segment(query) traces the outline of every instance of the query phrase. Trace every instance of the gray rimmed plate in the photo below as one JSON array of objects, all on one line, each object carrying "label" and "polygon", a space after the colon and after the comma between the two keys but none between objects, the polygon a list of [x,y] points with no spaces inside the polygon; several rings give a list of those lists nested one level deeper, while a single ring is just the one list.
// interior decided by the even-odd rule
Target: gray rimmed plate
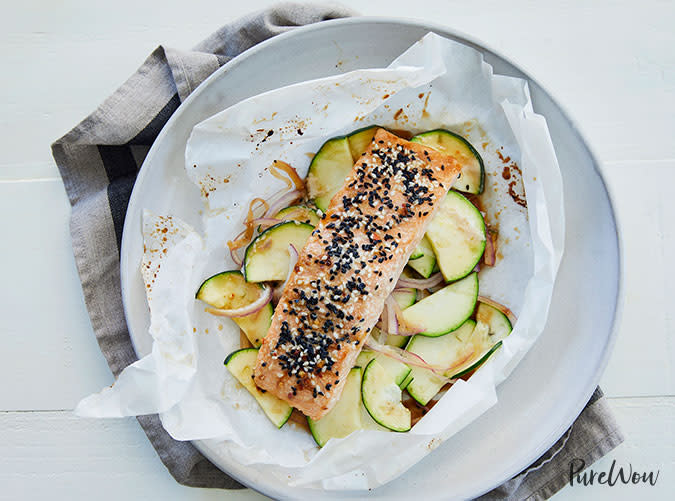
[{"label": "gray rimmed plate", "polygon": [[248,97],[289,84],[363,68],[385,66],[430,30],[480,50],[495,72],[528,80],[535,111],[546,117],[561,169],[565,188],[566,246],[545,331],[513,373],[498,389],[499,402],[485,414],[443,444],[399,478],[373,491],[320,491],[291,487],[271,477],[263,477],[254,469],[232,462],[227,453],[227,445],[208,440],[193,442],[199,450],[225,472],[254,489],[275,498],[350,499],[406,499],[422,496],[426,499],[472,498],[488,491],[524,469],[548,449],[575,420],[598,383],[614,342],[621,284],[621,262],[618,230],[610,199],[597,161],[571,119],[539,84],[510,61],[478,41],[450,29],[425,22],[382,18],[349,18],[299,28],[259,44],[222,67],[195,90],[170,119],[152,147],[137,178],[126,215],[121,252],[122,291],[127,323],[136,351],[140,357],[150,352],[152,340],[148,333],[149,316],[139,267],[143,250],[141,215],[143,208],[178,216],[200,228],[194,208],[202,205],[197,191],[184,174],[184,149],[193,126],[212,115]]}]

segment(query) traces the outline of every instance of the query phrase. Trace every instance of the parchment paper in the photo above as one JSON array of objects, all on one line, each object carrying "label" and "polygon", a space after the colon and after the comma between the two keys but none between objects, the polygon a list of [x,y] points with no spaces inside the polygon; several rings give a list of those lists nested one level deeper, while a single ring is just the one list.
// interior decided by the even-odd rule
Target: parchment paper
[{"label": "parchment paper", "polygon": [[[278,89],[241,102],[196,125],[186,147],[186,172],[202,195],[202,228],[194,230],[174,218],[144,214],[144,235],[147,251],[142,265],[151,314],[152,353],[126,369],[114,386],[82,401],[76,411],[87,416],[122,416],[158,412],[166,429],[176,440],[207,440],[218,453],[293,485],[330,489],[364,489],[379,486],[402,473],[497,402],[495,388],[513,369],[543,330],[563,246],[564,226],[561,176],[544,118],[533,113],[526,81],[494,74],[478,51],[430,33],[384,69],[362,70]],[[499,351],[467,381],[458,381],[409,433],[362,430],[318,449],[309,433],[290,423],[277,431],[250,396],[222,366],[225,356],[239,347],[239,330],[232,321],[208,315],[192,297],[201,280],[215,273],[235,268],[224,243],[240,232],[248,203],[255,196],[268,197],[284,186],[266,170],[274,159],[285,160],[305,176],[311,155],[328,138],[373,124],[414,133],[441,127],[461,133],[478,149],[486,164],[486,188],[483,200],[490,226],[499,230],[497,266],[480,270],[480,293],[509,306],[520,318]],[[527,192],[527,208],[517,204]]]}]

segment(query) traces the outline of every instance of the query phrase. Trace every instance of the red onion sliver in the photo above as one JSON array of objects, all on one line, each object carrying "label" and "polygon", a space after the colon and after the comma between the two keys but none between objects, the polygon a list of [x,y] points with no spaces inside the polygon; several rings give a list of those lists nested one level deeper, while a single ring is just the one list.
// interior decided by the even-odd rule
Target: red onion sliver
[{"label": "red onion sliver", "polygon": [[484,250],[483,263],[487,266],[494,266],[496,262],[496,239],[497,235],[494,231],[488,230],[486,237],[485,252]]},{"label": "red onion sliver", "polygon": [[278,223],[282,222],[282,220],[276,218],[268,217],[262,217],[252,220],[252,222],[256,225],[262,226],[260,227],[264,229],[265,229],[270,226],[272,226]]},{"label": "red onion sliver", "polygon": [[397,309],[398,305],[393,297],[390,294],[385,301],[387,312],[386,318],[387,320],[387,329],[386,329],[389,334],[395,335],[399,335],[399,326],[397,316]]},{"label": "red onion sliver", "polygon": [[389,331],[390,334],[405,336],[411,336],[424,331],[423,327],[412,325],[405,321],[400,307],[391,294],[387,299],[388,309],[390,317],[393,310],[393,316],[396,328],[395,332]]},{"label": "red onion sliver", "polygon": [[365,344],[365,347],[410,366],[416,367],[432,371],[439,377],[448,380],[445,382],[455,382],[447,377],[443,375],[454,367],[446,368],[437,367],[427,363],[423,358],[418,355],[393,346],[381,344],[374,340],[371,335],[367,340]]},{"label": "red onion sliver", "polygon": [[287,275],[283,283],[275,288],[274,295],[274,300],[278,302],[282,294],[287,282],[290,277],[299,257],[298,251],[293,244],[289,244],[288,248],[289,256],[289,265]]},{"label": "red onion sliver", "polygon": [[431,276],[427,279],[413,279],[400,276],[396,286],[402,288],[406,288],[427,289],[435,286],[443,282],[443,278],[441,273],[437,272]]},{"label": "red onion sliver", "polygon": [[501,304],[486,297],[479,295],[477,300],[495,308],[507,316],[508,319],[511,323],[513,327],[516,322],[517,318],[513,312],[509,309]]},{"label": "red onion sliver", "polygon": [[250,304],[241,308],[233,309],[224,309],[208,307],[205,310],[210,313],[217,316],[232,317],[243,317],[257,313],[271,301],[272,297],[272,289],[264,285],[260,296],[257,300]]},{"label": "red onion sliver", "polygon": [[270,205],[268,210],[265,215],[265,217],[272,217],[276,215],[280,210],[289,206],[298,199],[302,197],[302,193],[297,190],[292,190],[287,192],[278,192],[282,195],[273,195],[270,200]]},{"label": "red onion sliver", "polygon": [[230,249],[230,254],[232,259],[236,265],[240,268],[241,268],[243,264],[243,260],[238,255],[236,250]]}]

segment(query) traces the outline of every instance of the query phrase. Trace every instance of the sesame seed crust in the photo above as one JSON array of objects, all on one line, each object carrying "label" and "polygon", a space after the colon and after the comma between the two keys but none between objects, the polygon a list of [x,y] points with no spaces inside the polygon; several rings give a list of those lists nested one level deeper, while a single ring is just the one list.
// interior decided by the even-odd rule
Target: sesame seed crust
[{"label": "sesame seed crust", "polygon": [[270,329],[261,346],[255,371],[255,382],[261,388],[271,392],[315,420],[326,414],[337,401],[347,380],[338,374],[347,374],[353,366],[366,338],[382,312],[385,300],[392,291],[410,255],[422,237],[439,204],[462,168],[453,158],[424,148],[421,144],[406,141],[379,128],[365,154],[359,158],[303,248],[275,311]]}]

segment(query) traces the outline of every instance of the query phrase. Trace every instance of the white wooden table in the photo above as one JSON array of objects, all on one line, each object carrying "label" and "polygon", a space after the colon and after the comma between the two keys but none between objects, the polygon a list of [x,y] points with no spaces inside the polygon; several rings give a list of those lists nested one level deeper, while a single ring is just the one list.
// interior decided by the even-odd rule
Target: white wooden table
[{"label": "white wooden table", "polygon": [[[105,2],[26,0],[5,5],[0,20],[0,61],[2,69],[0,115],[0,381],[0,499],[261,499],[251,491],[228,492],[185,488],[175,483],[162,465],[134,419],[96,421],[75,418],[70,411],[81,397],[98,390],[113,380],[92,333],[72,256],[68,228],[70,207],[57,169],[50,155],[49,144],[72,127],[133,72],[158,43],[186,49],[235,17],[272,3],[260,0],[242,2],[165,0],[152,7],[136,0]],[[675,268],[670,260],[675,256],[675,58],[675,3],[657,0],[600,2],[572,1],[549,2],[485,0],[472,2],[379,0],[366,3],[353,0],[343,2],[365,14],[424,18],[467,32],[504,52],[538,78],[577,120],[602,162],[623,231],[626,299],[618,340],[601,384],[625,433],[627,441],[593,468],[605,472],[612,462],[642,471],[661,470],[656,486],[566,487],[555,499],[672,499],[675,489],[675,317],[672,306],[675,295]]]}]

